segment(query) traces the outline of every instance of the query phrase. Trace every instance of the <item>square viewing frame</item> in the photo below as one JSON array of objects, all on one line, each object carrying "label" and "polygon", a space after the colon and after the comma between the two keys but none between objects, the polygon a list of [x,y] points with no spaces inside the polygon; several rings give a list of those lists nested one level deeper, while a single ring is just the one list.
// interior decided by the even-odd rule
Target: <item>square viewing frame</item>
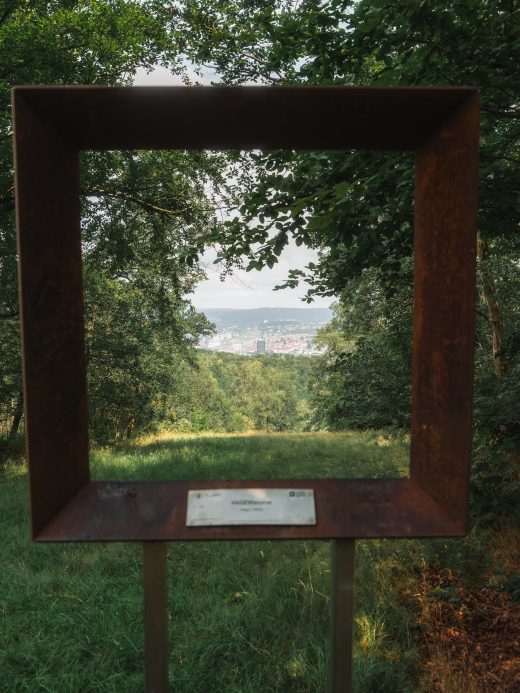
[{"label": "square viewing frame", "polygon": [[[22,86],[13,88],[17,226],[23,355],[26,435],[33,539],[40,541],[145,541],[213,539],[309,539],[452,536],[462,536],[467,532],[469,467],[471,449],[479,118],[478,90],[467,87],[356,88],[352,87],[171,87]],[[408,479],[317,479],[313,480],[112,482],[90,481],[79,192],[79,154],[80,150],[183,149],[411,150],[416,152],[416,182],[414,220],[414,284],[411,453]],[[187,492],[192,489],[257,487],[314,488],[317,518],[316,526],[186,527]]]}]

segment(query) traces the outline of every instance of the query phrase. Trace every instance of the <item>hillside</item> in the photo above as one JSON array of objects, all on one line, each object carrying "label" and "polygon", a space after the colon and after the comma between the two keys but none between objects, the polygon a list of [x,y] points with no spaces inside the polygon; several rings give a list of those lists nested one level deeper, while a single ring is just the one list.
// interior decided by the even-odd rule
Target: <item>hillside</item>
[{"label": "hillside", "polygon": [[329,322],[332,317],[332,311],[327,308],[303,308],[266,307],[253,309],[233,309],[207,308],[202,311],[219,329],[233,327],[256,327],[266,322],[293,322],[307,324],[321,324]]}]

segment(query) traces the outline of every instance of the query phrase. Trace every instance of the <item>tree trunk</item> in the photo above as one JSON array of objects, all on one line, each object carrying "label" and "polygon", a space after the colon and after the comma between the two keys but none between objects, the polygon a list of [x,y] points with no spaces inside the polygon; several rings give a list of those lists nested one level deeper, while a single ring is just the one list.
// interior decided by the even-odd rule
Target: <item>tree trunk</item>
[{"label": "tree trunk", "polygon": [[9,433],[8,440],[13,440],[17,434],[23,413],[23,392],[19,392],[18,394],[14,412],[13,415],[13,419]]},{"label": "tree trunk", "polygon": [[494,279],[488,265],[489,257],[489,247],[487,242],[478,238],[477,254],[482,278],[484,299],[488,309],[488,315],[492,330],[493,358],[494,362],[495,374],[500,378],[505,376],[507,372],[507,365],[505,355],[503,351],[503,322],[501,304],[498,296]]},{"label": "tree trunk", "polygon": [[126,437],[128,438],[132,437],[136,424],[136,422],[135,417],[130,417],[128,420],[126,430]]}]

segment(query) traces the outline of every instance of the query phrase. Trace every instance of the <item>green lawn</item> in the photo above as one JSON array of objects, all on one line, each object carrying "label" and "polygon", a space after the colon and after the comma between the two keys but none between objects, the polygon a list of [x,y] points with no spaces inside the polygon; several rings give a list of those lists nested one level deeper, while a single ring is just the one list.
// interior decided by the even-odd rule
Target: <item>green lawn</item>
[{"label": "green lawn", "polygon": [[[329,624],[330,543],[284,541],[170,543],[168,547],[170,670],[170,690],[189,693],[281,691],[326,691]],[[142,557],[140,544],[88,544],[36,545],[29,540],[27,478],[23,468],[12,467],[1,478],[2,568],[0,575],[0,690],[5,691],[138,691],[143,690]],[[408,450],[404,439],[368,431],[362,434],[296,434],[163,437],[123,448],[97,451],[92,460],[93,476],[99,479],[134,478],[267,478],[323,476],[392,476],[406,474]],[[414,572],[424,561],[424,545],[415,541],[357,541],[355,684],[358,692],[415,692],[421,689],[419,659],[411,637],[417,626],[407,600],[414,587]]]},{"label": "green lawn", "polygon": [[156,479],[305,478],[406,476],[408,472],[408,447],[403,437],[371,431],[359,433],[342,433],[222,434],[173,434],[141,440],[140,444],[116,449],[99,450],[93,455],[92,474],[95,479]]}]

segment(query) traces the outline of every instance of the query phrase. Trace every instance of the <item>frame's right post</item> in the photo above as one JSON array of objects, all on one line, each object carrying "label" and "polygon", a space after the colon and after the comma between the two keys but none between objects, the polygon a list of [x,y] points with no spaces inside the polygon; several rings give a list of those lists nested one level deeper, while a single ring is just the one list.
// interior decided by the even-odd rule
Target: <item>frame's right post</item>
[{"label": "frame's right post", "polygon": [[331,549],[332,553],[331,560],[332,587],[331,610],[331,646],[330,669],[330,693],[352,693],[353,634],[354,612],[354,577],[355,539],[338,539],[331,542]]}]

